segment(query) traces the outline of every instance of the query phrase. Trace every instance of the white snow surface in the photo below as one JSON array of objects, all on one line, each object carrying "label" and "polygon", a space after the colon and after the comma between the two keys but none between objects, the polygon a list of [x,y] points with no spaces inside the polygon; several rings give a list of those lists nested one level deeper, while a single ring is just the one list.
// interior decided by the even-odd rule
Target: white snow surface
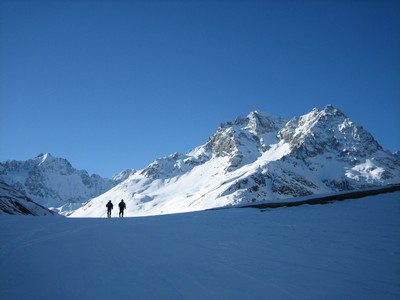
[{"label": "white snow surface", "polygon": [[298,207],[265,210],[236,208],[146,217],[124,218],[96,218],[0,217],[0,286],[2,299],[60,299],[295,299],[400,299],[400,192],[322,205],[305,205]]},{"label": "white snow surface", "polygon": [[[241,179],[253,174],[258,165],[275,160],[283,156],[290,149],[286,143],[281,142],[275,145],[252,163],[231,172],[225,172],[230,165],[230,157],[216,157],[200,165],[188,170],[184,173],[171,177],[166,177],[152,180],[140,173],[136,173],[124,182],[94,199],[84,206],[73,213],[70,217],[102,217],[106,216],[106,204],[111,199],[115,208],[122,198],[126,203],[127,207],[126,212],[126,216],[139,216],[186,212],[200,210],[231,205],[239,203],[243,200],[239,197],[236,197],[236,193],[227,193],[226,191],[229,186]],[[117,210],[114,208],[114,215],[118,214]]]}]

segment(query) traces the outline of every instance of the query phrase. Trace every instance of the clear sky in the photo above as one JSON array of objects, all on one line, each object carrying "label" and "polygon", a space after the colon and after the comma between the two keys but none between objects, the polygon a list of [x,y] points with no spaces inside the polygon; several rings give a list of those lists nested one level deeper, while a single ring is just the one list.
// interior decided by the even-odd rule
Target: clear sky
[{"label": "clear sky", "polygon": [[386,150],[400,151],[400,1],[322,1],[188,1],[68,0],[40,1],[0,0],[0,162],[8,159],[25,160],[44,152],[68,159],[74,167],[108,177],[127,168],[142,169],[155,159],[177,152],[186,152],[206,142],[222,122],[233,120],[255,110],[289,118],[307,113],[314,107],[322,109],[328,102],[339,108],[355,122],[370,131]]}]

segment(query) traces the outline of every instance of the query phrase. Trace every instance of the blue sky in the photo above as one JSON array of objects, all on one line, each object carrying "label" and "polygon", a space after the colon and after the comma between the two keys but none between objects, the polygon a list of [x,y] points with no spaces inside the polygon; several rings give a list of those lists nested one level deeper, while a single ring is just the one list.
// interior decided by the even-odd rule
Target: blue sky
[{"label": "blue sky", "polygon": [[0,0],[0,162],[8,159],[25,160],[44,152],[68,159],[74,167],[108,177],[126,168],[142,169],[157,158],[176,152],[186,152],[206,142],[221,123],[257,110],[288,118],[307,113],[314,107],[321,108],[331,102],[355,122],[370,131],[386,150],[400,151],[400,1],[131,1],[91,0],[39,1]]}]

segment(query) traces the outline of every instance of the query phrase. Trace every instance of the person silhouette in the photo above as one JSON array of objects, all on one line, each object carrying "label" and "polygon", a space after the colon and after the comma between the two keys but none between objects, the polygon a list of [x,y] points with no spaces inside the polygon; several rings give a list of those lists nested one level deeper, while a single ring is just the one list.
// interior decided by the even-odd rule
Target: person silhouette
[{"label": "person silhouette", "polygon": [[106,205],[107,209],[107,217],[110,218],[111,216],[111,212],[113,208],[113,205],[110,199],[109,201]]},{"label": "person silhouette", "polygon": [[124,217],[124,210],[126,209],[126,205],[123,199],[122,199],[120,203],[119,204],[119,209],[120,209],[119,213],[119,217]]}]

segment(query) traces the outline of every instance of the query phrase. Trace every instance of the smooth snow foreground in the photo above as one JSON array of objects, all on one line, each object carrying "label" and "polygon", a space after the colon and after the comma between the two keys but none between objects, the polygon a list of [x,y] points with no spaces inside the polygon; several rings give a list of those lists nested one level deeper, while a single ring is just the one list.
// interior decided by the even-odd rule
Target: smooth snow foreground
[{"label": "smooth snow foreground", "polygon": [[118,219],[76,219],[45,217],[0,217],[0,283],[1,299],[203,299],[400,299],[400,192],[378,196],[329,204],[275,209],[262,212],[256,209],[230,209],[161,216]]}]

